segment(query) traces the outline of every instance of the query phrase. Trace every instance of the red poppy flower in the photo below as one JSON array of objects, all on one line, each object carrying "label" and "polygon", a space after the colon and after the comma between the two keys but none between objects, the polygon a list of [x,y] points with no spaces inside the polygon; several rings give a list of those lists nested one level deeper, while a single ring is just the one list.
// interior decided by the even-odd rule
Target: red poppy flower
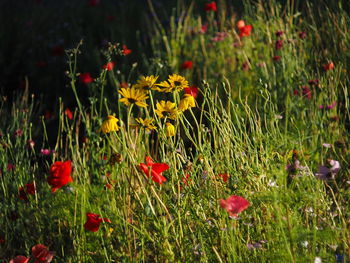
[{"label": "red poppy flower", "polygon": [[91,213],[87,213],[86,216],[87,216],[87,220],[85,224],[84,223],[84,228],[89,231],[95,232],[98,231],[101,222],[106,222],[111,223],[111,221],[107,218],[99,218],[101,217],[97,214]]},{"label": "red poppy flower", "polygon": [[207,3],[205,5],[205,11],[215,11],[213,12],[217,11],[217,7],[216,2],[212,1],[213,2]]},{"label": "red poppy flower", "polygon": [[17,256],[10,260],[10,263],[28,263],[30,259],[30,257],[27,258],[27,257],[20,255],[18,256]]},{"label": "red poppy flower", "polygon": [[220,176],[224,182],[227,183],[229,178],[229,174],[227,173],[221,173],[223,174],[218,174],[219,178]]},{"label": "red poppy flower", "polygon": [[72,120],[73,119],[73,115],[72,111],[68,108],[66,108],[64,114],[65,112],[65,114],[68,118],[68,119]]},{"label": "red poppy flower", "polygon": [[81,83],[88,84],[92,83],[95,80],[91,77],[90,73],[82,73],[79,75],[79,79]]},{"label": "red poppy flower", "polygon": [[312,95],[312,93],[311,89],[307,86],[303,86],[301,87],[302,91],[302,96],[308,99],[311,99]]},{"label": "red poppy flower", "polygon": [[32,257],[34,258],[35,262],[36,263],[48,263],[52,261],[54,254],[54,252],[48,250],[48,249],[45,245],[39,244],[32,247]]},{"label": "red poppy flower", "polygon": [[145,163],[141,163],[140,166],[141,170],[143,170],[143,171],[147,177],[150,177],[151,175],[151,179],[155,182],[161,184],[166,181],[166,179],[163,175],[162,177],[162,172],[163,172],[169,169],[169,167],[167,164],[163,163],[153,163],[153,162],[149,156],[146,156],[146,165]]},{"label": "red poppy flower", "polygon": [[29,183],[24,186],[25,187],[20,187],[19,190],[19,198],[22,200],[28,201],[28,195],[35,195],[36,189],[34,183]]},{"label": "red poppy flower", "polygon": [[73,181],[72,177],[71,176],[72,167],[71,165],[71,161],[67,161],[63,162],[57,161],[51,166],[50,171],[50,175],[48,178],[48,182],[52,187],[52,192],[54,192],[58,189],[69,183]]},{"label": "red poppy flower", "polygon": [[193,62],[191,61],[184,61],[181,66],[182,69],[191,69],[193,66]]},{"label": "red poppy flower", "polygon": [[125,56],[131,54],[132,52],[132,50],[127,48],[127,46],[125,45],[122,46],[123,52],[123,53]]},{"label": "red poppy flower", "polygon": [[239,27],[240,32],[239,36],[242,38],[243,37],[250,36],[252,28],[252,26],[250,25],[245,25],[244,27],[240,28]]},{"label": "red poppy flower", "polygon": [[225,209],[226,209],[230,216],[235,217],[237,217],[238,214],[247,209],[250,205],[249,201],[242,197],[233,195],[233,196],[228,197],[225,201],[225,199],[221,199],[220,202],[220,206]]},{"label": "red poppy flower", "polygon": [[188,94],[192,96],[196,99],[198,95],[199,90],[197,86],[189,86],[191,87],[184,88],[184,93],[187,94]]},{"label": "red poppy flower", "polygon": [[332,62],[328,63],[324,65],[323,66],[323,67],[325,71],[332,70],[334,69],[334,63]]},{"label": "red poppy flower", "polygon": [[108,63],[102,66],[102,68],[108,71],[112,71],[116,63],[114,62],[108,62]]}]

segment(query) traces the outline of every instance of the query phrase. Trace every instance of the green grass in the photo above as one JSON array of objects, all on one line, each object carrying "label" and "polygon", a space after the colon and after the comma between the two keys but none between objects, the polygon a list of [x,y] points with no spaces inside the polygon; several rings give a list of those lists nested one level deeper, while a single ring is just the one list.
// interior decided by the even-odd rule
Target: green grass
[{"label": "green grass", "polygon": [[[349,17],[341,2],[322,9],[307,1],[302,13],[298,12],[292,0],[283,6],[274,1],[258,2],[243,1],[244,14],[235,13],[229,2],[219,1],[217,13],[202,13],[200,4],[179,2],[170,19],[169,28],[161,24],[163,14],[159,11],[147,27],[149,45],[153,53],[142,53],[131,67],[119,63],[112,72],[99,69],[108,61],[127,61],[118,48],[110,47],[91,55],[91,61],[86,60],[90,53],[84,42],[68,51],[66,74],[76,106],[72,120],[64,113],[67,106],[61,98],[58,104],[55,118],[47,119],[40,115],[44,106],[50,104],[25,92],[16,95],[12,105],[2,96],[0,106],[1,123],[0,128],[0,225],[0,261],[8,262],[17,255],[30,256],[33,245],[43,244],[56,253],[52,262],[302,262],[314,262],[317,256],[324,262],[348,262],[350,258],[350,239],[349,114],[348,79],[349,57],[347,44]],[[148,108],[127,107],[118,100],[122,81],[134,84],[141,75],[159,75],[158,83],[174,73],[185,76],[189,83],[199,87],[196,106],[180,114],[172,122],[176,128],[176,136],[166,137],[166,121],[155,114],[156,103],[161,100],[169,100],[179,104],[183,92],[165,93],[149,91]],[[53,162],[71,160],[73,182],[52,193],[47,180]],[[170,168],[163,173],[167,180],[161,186],[148,178],[139,168],[146,156],[151,156],[154,162],[168,164]],[[237,217],[231,217],[220,205],[220,201],[232,195],[243,196],[251,205]],[[328,165],[328,160],[338,160],[341,168],[333,179],[323,181],[314,176],[320,165]],[[96,213],[112,222],[102,222],[97,233],[85,230],[86,213]],[[98,131],[108,114],[119,118],[120,130],[105,134]],[[154,117],[157,130],[149,134],[135,125],[135,117]],[[88,72],[80,58],[95,67],[93,84],[79,84],[79,73]],[[251,35],[240,39],[236,23],[241,18],[253,26]],[[37,194],[28,196],[27,202],[19,198],[19,188],[34,181]],[[293,176],[285,168],[297,159],[304,168],[295,172],[298,176]],[[278,30],[283,30],[283,48],[275,50]],[[194,61],[193,69],[181,69],[181,63],[187,60]],[[217,32],[226,32],[224,41],[211,41]],[[305,85],[311,88],[311,98],[300,95]],[[208,31],[203,35],[196,31],[203,24],[208,24]],[[325,71],[322,65],[334,61],[334,70]],[[48,147],[55,152],[45,156],[39,152]],[[229,180],[225,183],[218,174],[229,173]],[[318,78],[319,85],[310,86],[307,81]],[[320,109],[320,105],[330,105],[336,100],[336,107]],[[306,39],[300,39],[298,34],[303,31],[307,32]],[[242,63],[248,63],[250,69],[242,70]],[[35,140],[35,147],[28,146],[28,140]],[[281,61],[272,61],[274,55],[280,55]],[[185,184],[182,180],[186,174],[191,175]],[[13,135],[19,128],[23,135]],[[14,169],[8,169],[8,164],[14,164]]]}]

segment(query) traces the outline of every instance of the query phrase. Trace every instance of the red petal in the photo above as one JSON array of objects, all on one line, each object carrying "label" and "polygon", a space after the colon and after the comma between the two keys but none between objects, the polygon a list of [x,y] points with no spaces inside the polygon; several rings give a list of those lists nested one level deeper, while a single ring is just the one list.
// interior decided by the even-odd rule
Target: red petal
[{"label": "red petal", "polygon": [[30,259],[30,257],[27,258],[27,257],[20,255],[18,256],[17,256],[9,261],[11,262],[9,263],[28,263]]},{"label": "red petal", "polygon": [[106,218],[103,218],[103,221],[109,223],[111,223],[110,219]]},{"label": "red petal", "polygon": [[49,252],[46,246],[41,244],[39,244],[32,247],[32,255],[35,259],[39,261],[39,260],[42,261],[46,260],[46,258]]},{"label": "red petal", "polygon": [[64,162],[56,162],[51,166],[50,171],[50,175],[47,180],[50,185],[52,186],[52,192],[54,192],[59,188],[73,181],[72,177],[71,176],[72,167],[71,165],[71,161],[66,161]]},{"label": "red petal", "polygon": [[152,172],[160,173],[164,172],[164,171],[169,169],[169,165],[168,165],[164,163],[156,163],[152,165]]},{"label": "red petal", "polygon": [[220,201],[220,206],[225,209],[226,207],[226,200],[222,199]]},{"label": "red petal", "polygon": [[87,230],[94,232],[98,231],[100,224],[103,220],[104,219],[100,218],[98,214],[91,213],[87,213],[86,216],[87,216],[87,220],[85,224],[84,223],[84,228]]},{"label": "red petal", "polygon": [[240,213],[249,207],[250,205],[249,201],[248,201],[242,197],[233,195],[233,196],[228,197],[227,200],[223,200],[225,199],[220,200],[220,206],[225,209],[226,209],[230,216],[234,216],[235,217]]},{"label": "red petal", "polygon": [[150,156],[146,156],[145,161],[146,159],[146,163],[148,166],[152,166],[153,164],[153,162]]},{"label": "red petal", "polygon": [[146,164],[142,163],[140,165],[141,170],[143,170],[143,171],[147,177],[149,177],[148,166]]},{"label": "red petal", "polygon": [[161,184],[166,181],[166,178],[160,174],[153,171],[152,172],[152,180],[157,183]]}]

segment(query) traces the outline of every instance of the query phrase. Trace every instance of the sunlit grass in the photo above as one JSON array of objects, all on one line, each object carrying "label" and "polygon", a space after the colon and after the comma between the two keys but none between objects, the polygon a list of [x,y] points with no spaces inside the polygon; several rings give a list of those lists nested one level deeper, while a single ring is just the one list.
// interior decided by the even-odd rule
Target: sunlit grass
[{"label": "sunlit grass", "polygon": [[[320,262],[347,262],[350,253],[349,216],[350,179],[349,174],[349,110],[347,61],[331,51],[325,53],[323,41],[328,38],[313,30],[321,24],[326,27],[334,16],[333,12],[323,13],[324,22],[302,22],[302,14],[284,11],[278,6],[245,3],[245,23],[252,26],[252,32],[243,36],[236,24],[241,14],[234,14],[221,0],[216,11],[209,11],[200,17],[192,5],[184,7],[180,17],[170,17],[170,28],[163,27],[158,17],[154,21],[151,41],[155,58],[143,58],[144,73],[135,63],[129,72],[120,72],[117,64],[110,68],[98,66],[99,71],[86,81],[82,81],[79,60],[84,42],[67,51],[68,65],[66,72],[77,107],[68,111],[61,99],[55,118],[39,116],[38,105],[47,103],[30,96],[27,89],[10,105],[5,97],[1,97],[0,176],[0,258],[7,262],[19,254],[36,259],[31,247],[42,243],[55,253],[51,262]],[[125,56],[122,45],[109,44],[102,52],[103,65]],[[339,27],[332,33],[338,38],[341,33],[348,39],[349,32],[338,30],[349,24],[348,17],[340,7]],[[82,98],[81,88],[89,89],[90,98]],[[337,49],[345,49],[341,40],[335,43]],[[323,66],[334,61],[334,69]],[[71,161],[72,171],[66,165],[63,161]],[[282,47],[275,44],[283,39]],[[208,25],[206,33],[201,25]],[[316,17],[316,12],[306,9]]]}]

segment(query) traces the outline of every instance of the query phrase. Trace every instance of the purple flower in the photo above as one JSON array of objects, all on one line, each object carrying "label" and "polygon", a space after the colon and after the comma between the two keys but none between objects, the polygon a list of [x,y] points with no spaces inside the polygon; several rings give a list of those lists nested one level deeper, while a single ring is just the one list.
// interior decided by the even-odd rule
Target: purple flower
[{"label": "purple flower", "polygon": [[345,260],[343,259],[345,259],[343,254],[337,254],[335,255],[336,259],[336,262],[343,263],[341,262],[345,262]]},{"label": "purple flower", "polygon": [[333,102],[332,103],[332,104],[326,106],[322,105],[319,106],[319,109],[328,109],[329,110],[334,108],[335,106],[336,108],[337,102],[335,101]]},{"label": "purple flower", "polygon": [[288,173],[289,178],[291,179],[295,177],[301,177],[302,175],[302,173],[300,173],[308,168],[305,166],[301,166],[299,160],[295,159],[294,163],[286,165],[286,170]]},{"label": "purple flower", "polygon": [[215,37],[211,39],[213,42],[217,42],[222,41],[227,37],[227,33],[225,32],[217,32]]},{"label": "purple flower", "polygon": [[256,249],[261,249],[262,247],[262,243],[258,242],[254,243],[249,243],[248,242],[247,247],[249,250]]},{"label": "purple flower", "polygon": [[327,109],[333,109],[337,104],[337,103],[335,100],[333,103],[327,106]]},{"label": "purple flower", "polygon": [[50,155],[51,151],[52,150],[46,149],[41,149],[41,151],[40,151],[42,155],[46,155],[44,156]]},{"label": "purple flower", "polygon": [[339,162],[335,160],[331,160],[331,158],[328,162],[330,167],[324,166],[319,166],[319,169],[317,173],[315,173],[315,177],[321,180],[324,180],[335,179],[335,176],[339,171],[341,167]]},{"label": "purple flower", "polygon": [[242,44],[239,42],[234,42],[233,44],[233,48],[234,46],[236,48],[241,46]]}]

